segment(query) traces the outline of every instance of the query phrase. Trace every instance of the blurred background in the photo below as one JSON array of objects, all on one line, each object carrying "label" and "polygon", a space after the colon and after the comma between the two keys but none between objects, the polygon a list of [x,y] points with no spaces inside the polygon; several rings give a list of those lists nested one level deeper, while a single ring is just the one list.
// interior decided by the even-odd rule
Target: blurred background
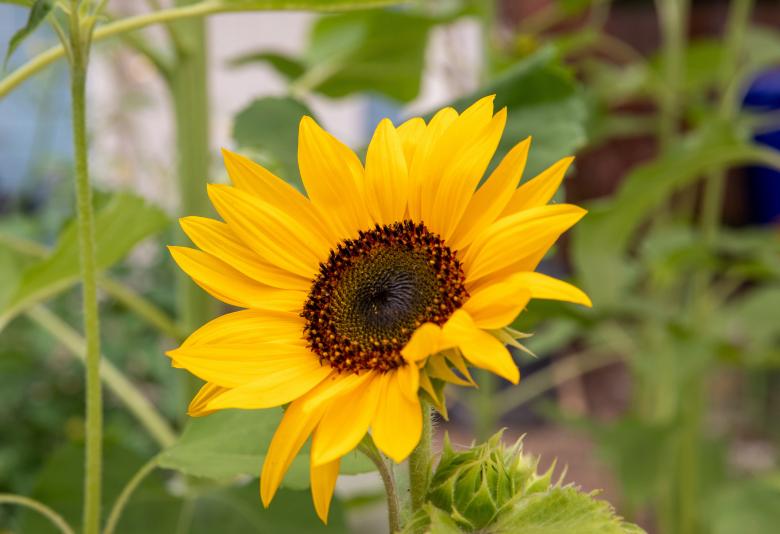
[{"label": "blurred background", "polygon": [[[298,119],[309,113],[351,147],[362,151],[379,119],[388,115],[396,123],[450,104],[459,109],[481,95],[495,93],[497,107],[509,106],[507,129],[495,160],[527,135],[534,137],[524,181],[568,154],[578,155],[559,199],[588,206],[591,214],[545,259],[540,270],[571,280],[591,294],[593,310],[535,300],[512,326],[533,335],[526,343],[532,354],[516,351],[524,379],[514,388],[487,374],[479,376],[480,389],[448,391],[449,419],[436,427],[460,444],[484,439],[505,426],[507,441],[524,435],[525,451],[566,469],[566,479],[603,495],[622,515],[654,534],[775,534],[780,524],[780,4],[774,0],[484,0],[431,0],[412,6],[325,16],[308,13],[235,13],[127,34],[96,44],[89,79],[90,149],[99,228],[104,355],[178,429],[193,385],[162,356],[182,336],[221,310],[178,274],[163,245],[183,240],[175,220],[178,213],[209,213],[203,183],[227,181],[218,148],[241,150],[300,188],[295,158]],[[36,496],[76,521],[80,510],[83,382],[79,353],[79,297],[77,292],[67,71],[60,61],[0,100],[0,491]],[[259,509],[254,479],[241,487],[245,509],[226,523],[208,507],[182,498],[182,481],[164,472],[147,484],[119,531],[136,532],[154,516],[160,532],[265,531],[270,521]],[[108,493],[114,492],[158,448],[113,391],[106,398]],[[341,479],[331,532],[384,532],[386,528],[379,478],[369,473]],[[9,58],[6,74],[57,42],[53,32],[42,26]],[[50,532],[34,515],[0,506],[0,532]],[[279,514],[309,507],[307,493],[290,489],[277,507],[274,532],[300,532],[293,519],[279,527]],[[27,9],[0,3],[0,42],[5,43],[27,21]],[[157,2],[111,0],[107,13],[115,19],[154,9]]]}]

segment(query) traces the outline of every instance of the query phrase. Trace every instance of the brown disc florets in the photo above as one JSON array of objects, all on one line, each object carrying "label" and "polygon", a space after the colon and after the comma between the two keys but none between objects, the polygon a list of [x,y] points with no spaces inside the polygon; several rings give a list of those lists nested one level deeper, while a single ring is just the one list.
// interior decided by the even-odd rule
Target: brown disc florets
[{"label": "brown disc florets", "polygon": [[310,349],[318,355],[322,364],[326,363],[341,372],[359,373],[364,370],[390,371],[404,364],[400,352],[416,328],[428,321],[441,325],[466,301],[465,275],[455,252],[450,249],[439,236],[428,231],[424,225],[405,221],[360,232],[358,238],[346,240],[330,253],[328,261],[320,264],[320,273],[313,283],[302,313],[306,321],[304,333]]}]

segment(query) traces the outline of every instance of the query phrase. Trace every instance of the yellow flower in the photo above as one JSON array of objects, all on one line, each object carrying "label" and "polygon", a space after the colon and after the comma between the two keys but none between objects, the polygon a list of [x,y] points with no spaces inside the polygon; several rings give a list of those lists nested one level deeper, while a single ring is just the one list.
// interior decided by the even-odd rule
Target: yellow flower
[{"label": "yellow flower", "polygon": [[478,188],[506,125],[506,108],[493,114],[493,97],[486,97],[459,114],[449,107],[438,112],[428,124],[416,117],[395,128],[387,119],[379,124],[368,147],[365,166],[352,151],[305,116],[300,123],[298,160],[308,198],[262,167],[237,154],[223,151],[232,186],[210,185],[207,193],[224,222],[198,217],[182,218],[183,229],[199,249],[170,247],[176,263],[211,295],[242,310],[219,317],[194,332],[180,347],[168,353],[176,367],[184,368],[207,382],[191,403],[189,413],[195,417],[226,408],[259,409],[289,404],[270,446],[261,475],[261,498],[267,507],[289,466],[311,434],[311,493],[317,513],[325,522],[342,456],[354,449],[369,431],[377,447],[393,460],[401,463],[419,442],[422,425],[420,387],[443,408],[431,378],[459,384],[472,384],[466,364],[484,368],[516,384],[520,374],[504,342],[509,340],[505,330],[531,298],[556,299],[590,305],[588,297],[575,287],[533,271],[559,236],[584,216],[585,210],[569,204],[549,204],[573,158],[565,158],[518,188],[531,140],[517,144]]}]

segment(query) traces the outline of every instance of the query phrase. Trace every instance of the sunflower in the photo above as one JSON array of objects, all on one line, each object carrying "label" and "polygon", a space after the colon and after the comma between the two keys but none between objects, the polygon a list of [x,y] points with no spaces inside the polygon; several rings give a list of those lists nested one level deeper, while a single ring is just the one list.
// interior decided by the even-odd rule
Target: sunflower
[{"label": "sunflower", "polygon": [[181,218],[182,228],[198,248],[169,247],[176,262],[204,290],[225,303],[243,309],[220,317],[199,328],[178,348],[167,353],[175,365],[207,381],[190,405],[189,414],[196,417],[226,408],[257,409],[288,405],[263,462],[260,485],[262,502],[268,506],[294,457],[312,435],[310,462],[311,491],[318,516],[325,522],[342,458],[369,433],[378,448],[396,462],[404,461],[420,440],[422,425],[421,391],[442,411],[441,383],[473,384],[467,366],[481,367],[517,384],[520,374],[506,345],[517,336],[507,328],[531,298],[555,299],[590,305],[588,297],[574,286],[533,271],[560,235],[583,217],[585,210],[570,204],[549,204],[573,158],[563,159],[518,188],[530,146],[530,137],[513,147],[479,187],[501,137],[506,121],[506,108],[494,113],[492,96],[481,99],[459,115],[453,108],[442,109],[428,122],[416,117],[396,127],[386,118],[376,127],[363,165],[354,152],[305,116],[299,126],[298,164],[307,196],[249,159],[224,150],[225,165],[233,185],[209,185],[207,194],[224,222],[200,217]]}]

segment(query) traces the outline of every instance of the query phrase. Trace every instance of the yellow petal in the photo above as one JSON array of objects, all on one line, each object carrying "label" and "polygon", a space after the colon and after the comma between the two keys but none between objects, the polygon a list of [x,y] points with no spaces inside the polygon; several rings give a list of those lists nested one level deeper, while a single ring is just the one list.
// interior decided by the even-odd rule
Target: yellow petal
[{"label": "yellow petal", "polygon": [[451,160],[443,170],[433,204],[428,205],[423,196],[423,220],[430,221],[429,228],[443,237],[446,241],[450,239],[469,203],[496,150],[505,126],[507,111],[504,107],[490,121],[482,131],[470,132],[470,143],[460,152],[456,152],[451,155]]},{"label": "yellow petal", "polygon": [[170,246],[169,250],[173,258],[182,270],[187,274],[202,288],[216,298],[228,304],[238,307],[285,311],[294,311],[301,310],[308,293],[301,291],[285,290],[266,286],[246,276],[210,254],[190,248]]},{"label": "yellow petal", "polygon": [[[482,134],[492,121],[494,96],[489,96],[481,99],[464,111],[460,116],[456,117],[435,142],[435,146],[430,150],[425,161],[421,164],[419,181],[420,185],[420,214],[422,222],[437,233],[441,233],[442,223],[436,219],[440,212],[450,207],[437,205],[437,194],[441,186],[446,182],[445,172],[453,163],[458,161],[466,154],[472,153],[472,147],[480,139]],[[417,156],[411,168],[413,172],[417,163]]]},{"label": "yellow petal", "polygon": [[401,140],[406,161],[408,166],[411,162],[415,151],[425,131],[426,127],[424,119],[417,117],[408,120],[402,124],[397,128],[397,132]]},{"label": "yellow petal", "polygon": [[380,398],[371,424],[373,440],[381,451],[398,463],[402,462],[412,451],[419,442],[422,430],[422,416],[420,403],[417,397],[411,399],[403,392],[404,388],[397,371],[385,373],[382,378]]},{"label": "yellow petal", "polygon": [[543,206],[522,211],[510,216],[502,218],[492,224],[478,236],[468,249],[463,259],[467,280],[472,282],[479,278],[490,275],[515,262],[519,259],[527,257],[537,252],[559,236],[583,217],[587,211],[574,205],[561,204]]},{"label": "yellow petal", "polygon": [[448,245],[455,250],[460,250],[468,245],[497,218],[511,198],[524,171],[531,142],[530,136],[509,151],[482,186],[476,192],[471,199],[453,235],[448,241]]},{"label": "yellow petal", "polygon": [[505,327],[513,321],[525,307],[532,296],[524,279],[513,276],[502,281],[484,286],[472,293],[468,301],[464,304],[463,308],[471,316],[478,327],[485,329],[497,329]]},{"label": "yellow petal", "polygon": [[511,215],[519,211],[545,205],[551,200],[558,189],[567,171],[574,159],[573,157],[567,157],[560,160],[547,169],[542,172],[537,176],[522,185],[516,190],[503,212],[503,216]]},{"label": "yellow petal", "polygon": [[262,501],[265,507],[268,507],[292,461],[320,420],[324,411],[303,412],[300,406],[306,397],[290,404],[285,413],[273,437],[264,461],[260,479],[260,492]]},{"label": "yellow petal", "polygon": [[247,276],[267,285],[278,288],[308,291],[311,285],[311,280],[300,276],[278,267],[264,260],[256,253],[245,245],[231,229],[227,224],[216,220],[202,217],[193,216],[180,219],[180,223],[185,233],[200,249],[222,260]]},{"label": "yellow petal", "polygon": [[403,220],[409,193],[407,165],[400,138],[392,124],[387,118],[380,122],[368,147],[366,157],[365,183],[368,206],[374,221],[380,224],[388,224]]},{"label": "yellow petal", "polygon": [[310,461],[310,469],[311,491],[313,501],[316,512],[323,523],[327,524],[330,502],[331,502],[339,472],[340,464],[340,459],[336,459],[331,462],[321,465],[315,465],[313,461]]},{"label": "yellow petal", "polygon": [[213,345],[218,343],[229,344],[257,344],[271,342],[282,342],[290,344],[303,344],[303,330],[305,322],[298,312],[283,312],[260,310],[242,310],[220,316],[202,326],[190,335],[181,346]]},{"label": "yellow petal", "polygon": [[205,383],[190,403],[188,408],[187,415],[194,417],[201,417],[212,413],[216,410],[208,409],[207,406],[208,402],[214,398],[227,391],[229,389],[212,383]]},{"label": "yellow petal", "polygon": [[447,340],[443,337],[441,328],[437,325],[433,323],[426,323],[417,328],[405,346],[401,351],[402,356],[409,362],[418,362],[433,354],[452,346],[452,344],[448,344]]},{"label": "yellow petal", "polygon": [[266,261],[308,279],[312,279],[317,275],[320,262],[327,259],[331,246],[327,241],[300,221],[296,215],[233,187],[212,184],[208,186],[208,194],[217,211],[244,243],[255,251]]},{"label": "yellow petal", "polygon": [[498,339],[477,327],[468,313],[460,309],[455,311],[443,328],[444,335],[457,344],[463,354],[473,365],[490,371],[516,384],[519,380],[519,371],[511,355],[507,349]]},{"label": "yellow petal", "polygon": [[394,372],[396,372],[399,385],[403,393],[411,400],[413,400],[417,398],[419,386],[420,374],[419,368],[413,364],[408,364],[400,367]]},{"label": "yellow petal", "polygon": [[589,307],[593,306],[590,298],[580,289],[564,281],[536,272],[523,272],[513,275],[513,279],[527,289],[530,293],[531,298],[557,300],[575,303]]},{"label": "yellow petal", "polygon": [[303,411],[315,411],[328,404],[335,399],[343,397],[362,385],[373,377],[373,374],[368,372],[358,375],[350,373],[343,375],[335,371],[327,379],[322,382],[315,392],[308,396],[302,407]]},{"label": "yellow petal", "polygon": [[430,377],[439,379],[457,385],[464,386],[468,386],[472,385],[469,381],[462,378],[455,374],[449,366],[445,357],[441,354],[438,354],[431,356],[427,362],[426,372]]},{"label": "yellow petal", "polygon": [[298,159],[302,179],[311,200],[321,213],[326,216],[326,223],[330,224],[342,238],[354,237],[358,231],[370,228],[372,222],[366,206],[364,190],[364,173],[362,165],[353,151],[317,125],[315,121],[309,117],[303,117],[300,123],[299,134]]},{"label": "yellow petal", "polygon": [[377,373],[368,373],[371,377],[348,394],[330,403],[314,434],[311,451],[312,461],[315,465],[321,465],[332,461],[344,455],[356,447],[365,435],[375,414],[380,391],[381,382]]},{"label": "yellow petal", "polygon": [[253,195],[259,199],[279,207],[284,211],[295,215],[297,219],[311,230],[320,233],[331,243],[336,243],[343,237],[329,232],[329,228],[314,208],[310,200],[288,183],[274,175],[260,165],[245,157],[222,148],[225,165],[231,180],[236,187]]},{"label": "yellow petal", "polygon": [[416,222],[421,222],[421,201],[422,187],[427,181],[429,169],[435,166],[431,161],[434,151],[439,145],[439,140],[457,118],[458,114],[454,109],[447,107],[437,112],[423,132],[417,143],[409,165],[409,180],[410,194],[408,209],[411,219]]},{"label": "yellow petal", "polygon": [[292,345],[272,342],[253,345],[229,345],[225,344],[209,345],[183,346],[165,353],[177,364],[204,380],[228,387],[234,387],[258,381],[271,387],[294,379],[297,373],[319,372],[320,366],[318,358],[303,345]]},{"label": "yellow petal", "polygon": [[263,409],[283,405],[299,398],[309,392],[326,378],[331,372],[330,368],[319,364],[315,359],[314,363],[306,365],[296,362],[285,369],[274,372],[246,384],[231,389],[208,402],[207,409],[216,410],[231,408],[246,409]]}]

